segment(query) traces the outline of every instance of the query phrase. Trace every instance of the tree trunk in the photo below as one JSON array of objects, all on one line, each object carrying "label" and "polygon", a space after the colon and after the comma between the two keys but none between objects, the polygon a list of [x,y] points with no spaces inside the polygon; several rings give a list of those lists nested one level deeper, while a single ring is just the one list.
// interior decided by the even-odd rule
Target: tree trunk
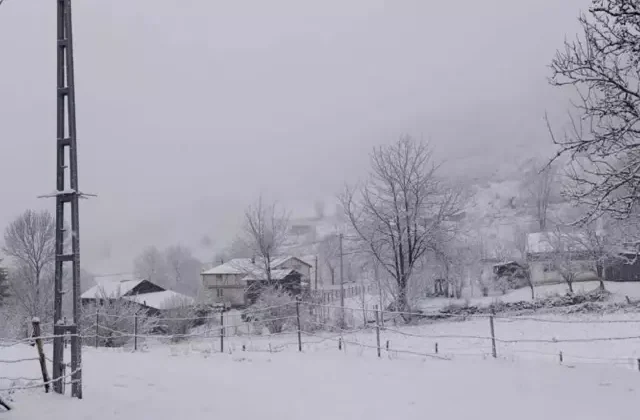
[{"label": "tree trunk", "polygon": [[567,281],[567,282],[569,289],[570,294],[573,294],[574,293],[573,286],[573,281]]},{"label": "tree trunk", "polygon": [[531,292],[531,299],[534,300],[535,300],[535,293],[534,286],[532,281],[529,281],[529,285]]}]

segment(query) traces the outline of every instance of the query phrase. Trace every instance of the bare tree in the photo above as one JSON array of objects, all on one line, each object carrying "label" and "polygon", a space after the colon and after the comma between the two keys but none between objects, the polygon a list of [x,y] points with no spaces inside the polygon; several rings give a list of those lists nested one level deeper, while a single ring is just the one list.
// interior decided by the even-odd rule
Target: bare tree
[{"label": "bare tree", "polygon": [[322,264],[329,273],[331,280],[331,285],[335,285],[336,281],[336,271],[339,266],[339,258],[340,254],[339,247],[339,238],[337,234],[332,234],[323,239],[319,246],[319,258]]},{"label": "bare tree", "polygon": [[101,302],[100,306],[94,303],[82,306],[82,335],[93,335],[92,340],[98,345],[106,347],[122,347],[131,341],[137,328],[137,335],[144,336],[150,334],[158,325],[158,318],[149,316],[144,308],[138,304],[128,300],[119,295],[107,295],[102,288],[97,297]]},{"label": "bare tree", "polygon": [[529,262],[528,249],[528,231],[516,227],[514,234],[514,245],[520,255],[520,259],[519,264],[522,266],[521,275],[530,289],[531,291],[531,299],[535,300],[535,289],[531,274],[531,267]]},{"label": "bare tree", "polygon": [[178,245],[169,246],[165,251],[165,261],[169,274],[173,281],[177,291],[194,295],[197,293],[199,286],[199,278],[202,266],[198,260],[194,258],[190,249],[184,246]]},{"label": "bare tree", "polygon": [[272,284],[271,267],[271,263],[274,258],[282,248],[287,238],[289,217],[286,211],[278,208],[277,204],[265,204],[261,196],[257,202],[248,208],[245,212],[244,237],[245,244],[252,252],[257,264],[263,269],[268,283]]},{"label": "bare tree", "polygon": [[409,137],[403,137],[392,145],[376,148],[371,155],[372,171],[369,180],[357,188],[347,188],[341,199],[345,212],[362,245],[379,261],[381,266],[395,280],[397,291],[395,307],[402,312],[410,310],[407,295],[408,286],[415,266],[433,246],[436,237],[442,237],[449,219],[460,212],[461,192],[445,186],[437,176],[438,166],[433,163],[431,150],[426,143],[415,141]]},{"label": "bare tree", "polygon": [[51,213],[44,211],[38,212],[28,209],[5,229],[3,252],[12,259],[13,266],[11,273],[12,292],[28,315],[43,317],[45,312],[49,308],[50,298],[53,294],[53,270],[55,259],[55,221]]},{"label": "bare tree", "polygon": [[528,199],[533,206],[535,219],[539,226],[540,231],[545,231],[547,228],[548,214],[549,206],[557,180],[557,172],[555,164],[545,165],[537,165],[537,163],[527,175],[525,180],[523,186],[526,191]]},{"label": "bare tree", "polygon": [[564,193],[571,199],[587,207],[587,211],[581,221],[593,220],[603,213],[619,218],[625,218],[635,211],[640,189],[640,91],[638,69],[640,58],[640,6],[637,1],[623,0],[594,0],[587,14],[580,15],[579,21],[584,34],[573,41],[566,41],[563,50],[558,51],[551,64],[552,71],[551,84],[555,86],[568,86],[576,90],[581,100],[573,105],[576,115],[571,117],[573,126],[571,131],[558,139],[550,129],[554,142],[560,147],[556,158],[562,155],[570,157],[571,167],[568,173],[571,183]]},{"label": "bare tree", "polygon": [[134,262],[134,271],[137,276],[141,278],[165,287],[169,287],[172,285],[170,280],[169,269],[163,254],[156,246],[149,246],[138,256]]},{"label": "bare tree", "polygon": [[314,210],[316,219],[320,220],[324,218],[325,214],[325,202],[322,200],[316,200],[314,203]]},{"label": "bare tree", "polygon": [[565,232],[558,227],[554,232],[549,232],[546,236],[546,241],[550,248],[550,269],[558,273],[567,284],[570,293],[574,293],[573,284],[577,279],[579,275],[587,271],[593,270],[593,264],[590,260],[590,254],[584,247],[580,238],[581,232]]}]

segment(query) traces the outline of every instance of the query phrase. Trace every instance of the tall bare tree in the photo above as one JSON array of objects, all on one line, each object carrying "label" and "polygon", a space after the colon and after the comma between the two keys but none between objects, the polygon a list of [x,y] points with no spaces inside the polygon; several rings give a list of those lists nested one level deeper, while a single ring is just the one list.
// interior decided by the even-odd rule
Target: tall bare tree
[{"label": "tall bare tree", "polygon": [[173,285],[170,279],[169,270],[163,254],[156,246],[149,246],[143,250],[143,252],[134,260],[134,273],[139,277],[165,287],[172,287]]},{"label": "tall bare tree", "polygon": [[514,234],[514,245],[520,255],[520,259],[519,264],[522,266],[521,275],[530,289],[531,293],[531,299],[535,300],[535,288],[531,274],[531,268],[528,251],[528,232],[518,227],[516,227]]},{"label": "tall bare tree", "polygon": [[12,292],[28,315],[42,317],[48,311],[53,293],[53,270],[55,259],[55,219],[48,211],[27,210],[5,229],[3,251],[12,261],[11,280]]},{"label": "tall bare tree", "polygon": [[572,164],[568,174],[572,182],[565,192],[569,198],[587,206],[587,212],[582,221],[592,220],[604,213],[623,219],[636,210],[640,189],[640,90],[638,68],[640,61],[640,5],[637,1],[623,0],[593,0],[587,14],[581,15],[579,19],[583,34],[573,41],[566,41],[563,49],[558,51],[551,64],[552,71],[551,84],[555,86],[568,86],[576,91],[581,101],[574,103],[573,126],[571,131],[558,138],[550,131],[554,140],[560,148],[557,156],[565,155],[570,158]]},{"label": "tall bare tree", "polygon": [[319,259],[328,272],[331,279],[331,285],[335,285],[336,275],[336,271],[339,266],[340,249],[339,238],[337,234],[332,234],[322,240],[319,245]]},{"label": "tall bare tree", "polygon": [[289,216],[286,210],[279,208],[276,203],[266,204],[261,196],[253,205],[249,206],[245,212],[244,235],[244,240],[247,246],[252,252],[257,264],[263,269],[268,283],[272,283],[271,266],[272,262],[282,248],[287,238]]},{"label": "tall bare tree", "polygon": [[549,205],[551,201],[552,195],[557,183],[557,172],[555,164],[543,165],[535,164],[531,171],[527,174],[523,184],[528,200],[532,205],[534,209],[534,216],[541,232],[547,230]]},{"label": "tall bare tree", "polygon": [[361,244],[380,262],[380,266],[395,280],[397,291],[395,306],[398,310],[406,311],[410,310],[407,293],[410,280],[415,266],[433,246],[436,238],[441,239],[445,236],[444,232],[449,228],[448,221],[461,210],[461,192],[447,187],[437,175],[438,166],[432,161],[432,151],[427,143],[416,141],[409,137],[402,137],[395,144],[376,148],[371,155],[372,170],[369,179],[359,187],[353,188],[347,187],[341,199],[346,214]]},{"label": "tall bare tree", "polygon": [[192,251],[187,247],[180,245],[174,245],[167,248],[164,253],[165,261],[169,276],[174,283],[177,291],[193,295],[197,293],[199,286],[199,280],[202,264],[197,259],[193,257]]}]

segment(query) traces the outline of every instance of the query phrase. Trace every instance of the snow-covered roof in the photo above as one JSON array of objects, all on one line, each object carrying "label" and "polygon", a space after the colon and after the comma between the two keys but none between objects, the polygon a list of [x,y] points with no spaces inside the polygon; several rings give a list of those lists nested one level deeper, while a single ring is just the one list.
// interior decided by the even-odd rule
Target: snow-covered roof
[{"label": "snow-covered roof", "polygon": [[81,299],[91,299],[114,298],[126,295],[137,286],[145,280],[123,280],[121,281],[102,281],[92,287],[81,295]]},{"label": "snow-covered roof", "polygon": [[220,275],[225,274],[241,274],[251,272],[256,269],[256,265],[252,262],[250,258],[236,258],[217,266],[203,272],[202,274],[216,274]]},{"label": "snow-covered roof", "polygon": [[126,300],[159,310],[166,310],[175,309],[186,306],[191,306],[195,304],[195,299],[185,295],[169,290],[164,291],[140,294],[131,296],[124,297]]},{"label": "snow-covered roof", "polygon": [[[205,271],[201,274],[208,275],[241,274],[253,273],[262,269],[257,259],[256,263],[252,263],[252,258],[236,258]],[[271,263],[271,267],[275,269],[293,258],[297,259],[302,263],[311,267],[311,264],[299,258],[291,256],[275,257]]]},{"label": "snow-covered roof", "polygon": [[[291,269],[275,269],[271,271],[271,279],[276,281],[283,280],[289,275],[297,271]],[[264,270],[258,270],[243,278],[244,282],[245,281],[267,280],[267,276]]]},{"label": "snow-covered roof", "polygon": [[292,259],[295,259],[312,268],[312,264],[310,264],[306,261],[301,258],[296,257],[292,256],[282,256],[284,257],[279,257],[272,260],[271,265],[272,268],[276,268],[280,266],[288,261]]}]

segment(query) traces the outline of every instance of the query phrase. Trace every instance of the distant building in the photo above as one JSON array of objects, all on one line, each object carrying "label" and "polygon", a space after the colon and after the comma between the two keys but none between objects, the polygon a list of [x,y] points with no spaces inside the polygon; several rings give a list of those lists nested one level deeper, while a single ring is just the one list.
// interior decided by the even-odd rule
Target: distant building
[{"label": "distant building", "polygon": [[[259,293],[259,286],[264,285],[267,280],[264,266],[254,259],[248,258],[237,258],[224,263],[202,273],[203,286],[209,293],[209,297],[212,303],[222,303],[231,307],[243,307],[255,302]],[[275,257],[270,264],[272,281],[280,283],[293,293],[309,287],[312,265],[300,258],[289,256]]]},{"label": "distant building", "polygon": [[565,282],[563,278],[559,272],[554,269],[554,262],[564,257],[574,265],[577,271],[575,281],[584,281],[599,280],[596,271],[596,263],[584,245],[588,241],[579,233],[564,234],[553,232],[538,232],[527,234],[527,258],[529,265],[532,284],[548,284]]},{"label": "distant building", "polygon": [[108,301],[122,299],[134,303],[147,310],[150,315],[157,315],[185,306],[191,306],[195,304],[195,300],[190,297],[164,288],[147,280],[139,279],[129,273],[109,276],[100,276],[95,279],[96,285],[92,287],[81,295],[81,301],[83,306],[93,304],[99,306],[103,305]]}]

